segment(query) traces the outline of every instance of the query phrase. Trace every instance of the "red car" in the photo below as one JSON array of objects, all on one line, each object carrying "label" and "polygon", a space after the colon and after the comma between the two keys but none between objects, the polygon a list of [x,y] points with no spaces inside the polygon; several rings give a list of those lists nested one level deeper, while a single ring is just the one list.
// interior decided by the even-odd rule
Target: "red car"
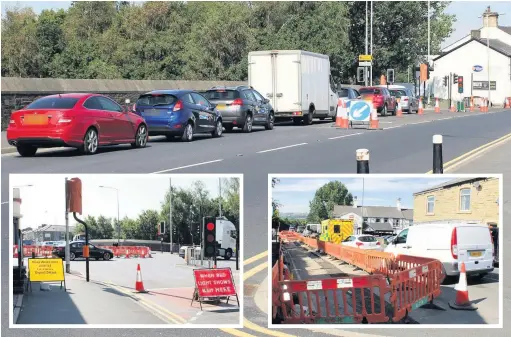
[{"label": "red car", "polygon": [[378,113],[382,116],[386,116],[390,110],[394,116],[397,110],[397,103],[396,98],[392,96],[387,88],[381,87],[362,87],[359,91],[360,95],[364,98],[372,98],[372,101],[376,108]]},{"label": "red car", "polygon": [[38,148],[65,147],[65,146],[78,148],[83,154],[95,154],[99,146],[117,144],[129,143],[135,148],[145,147],[148,139],[147,126],[143,118],[129,111],[106,96],[95,94],[80,93],[76,94],[60,94],[43,97],[36,100],[24,108],[12,113],[7,131],[7,139],[9,144],[16,147],[20,155],[24,157],[34,156]]}]

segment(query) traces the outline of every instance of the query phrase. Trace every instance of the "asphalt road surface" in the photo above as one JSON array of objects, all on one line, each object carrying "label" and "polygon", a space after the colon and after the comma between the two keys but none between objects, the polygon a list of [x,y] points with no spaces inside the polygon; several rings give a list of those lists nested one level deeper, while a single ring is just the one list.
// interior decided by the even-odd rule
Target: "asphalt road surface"
[{"label": "asphalt road surface", "polygon": [[[444,163],[489,142],[511,133],[511,111],[495,110],[489,114],[471,113],[448,113],[436,114],[429,112],[422,116],[405,114],[403,118],[393,117],[380,118],[380,125],[384,130],[342,130],[331,127],[332,123],[320,123],[310,126],[277,125],[274,131],[255,130],[252,134],[232,133],[218,139],[203,137],[191,143],[169,142],[158,140],[150,141],[147,148],[134,150],[125,146],[118,146],[105,149],[93,156],[80,156],[73,150],[60,150],[43,153],[33,158],[20,158],[15,154],[2,156],[2,213],[3,253],[2,276],[8,280],[7,259],[12,252],[8,243],[8,174],[15,173],[244,173],[244,225],[245,230],[243,256],[245,260],[244,269],[246,299],[245,316],[250,321],[245,323],[245,329],[233,330],[199,329],[171,331],[173,336],[312,336],[312,331],[295,329],[282,332],[267,330],[267,318],[251,304],[252,299],[250,295],[254,286],[264,279],[267,246],[268,216],[268,173],[356,173],[355,150],[361,148],[370,149],[370,173],[423,173],[432,169],[432,135],[439,134],[444,135]],[[4,330],[9,313],[7,282],[2,282],[3,333],[7,336],[93,336],[97,337],[140,336],[141,331],[133,330],[114,331],[62,330]],[[461,331],[400,329],[385,330],[378,328],[355,333],[329,329],[323,335],[352,336],[465,336],[480,336],[488,333],[474,329]],[[161,336],[162,330],[147,330],[142,333],[146,336]],[[506,336],[502,330],[491,330],[492,336]]]}]

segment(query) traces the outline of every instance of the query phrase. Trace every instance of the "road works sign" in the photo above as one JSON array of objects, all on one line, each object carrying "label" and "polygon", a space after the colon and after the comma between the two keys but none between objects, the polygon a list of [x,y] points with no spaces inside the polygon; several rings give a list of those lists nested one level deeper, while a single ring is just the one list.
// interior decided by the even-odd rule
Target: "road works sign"
[{"label": "road works sign", "polygon": [[193,300],[199,301],[202,309],[202,303],[206,298],[210,299],[213,298],[217,299],[221,297],[227,297],[227,304],[230,296],[236,297],[239,307],[239,302],[231,269],[229,268],[217,268],[213,269],[194,269],[193,271],[195,282],[195,290]]},{"label": "road works sign", "polygon": [[365,101],[361,100],[356,100],[358,101],[351,101],[350,107],[349,110],[349,121],[362,122],[369,122],[371,111],[371,107],[369,103]]},{"label": "road works sign", "polygon": [[61,258],[28,258],[29,280],[31,282],[61,282],[61,286],[63,281],[65,289],[65,281],[63,261]]}]

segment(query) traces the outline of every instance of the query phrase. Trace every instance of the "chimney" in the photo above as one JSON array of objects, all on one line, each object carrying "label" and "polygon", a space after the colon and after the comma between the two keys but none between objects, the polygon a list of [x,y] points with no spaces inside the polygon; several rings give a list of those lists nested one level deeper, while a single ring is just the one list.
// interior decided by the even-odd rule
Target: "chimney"
[{"label": "chimney", "polygon": [[398,210],[401,211],[401,198],[398,198],[397,201],[397,205],[396,205]]},{"label": "chimney", "polygon": [[471,37],[476,39],[480,39],[481,38],[481,34],[480,30],[471,30]]},{"label": "chimney", "polygon": [[353,208],[357,208],[358,206],[358,201],[356,195],[353,200]]},{"label": "chimney", "polygon": [[499,14],[496,12],[492,12],[490,8],[490,6],[488,6],[486,11],[483,14],[483,27],[498,27],[498,18]]}]

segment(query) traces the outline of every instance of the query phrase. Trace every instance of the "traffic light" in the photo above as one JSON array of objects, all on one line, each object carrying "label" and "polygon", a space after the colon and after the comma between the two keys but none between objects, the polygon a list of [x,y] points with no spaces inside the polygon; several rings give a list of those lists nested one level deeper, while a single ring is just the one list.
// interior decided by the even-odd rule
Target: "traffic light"
[{"label": "traffic light", "polygon": [[204,229],[203,230],[204,253],[204,257],[216,257],[216,221],[215,217],[208,216],[203,218]]},{"label": "traffic light", "polygon": [[357,70],[357,82],[365,82],[365,72],[366,68],[364,67],[358,67]]},{"label": "traffic light", "polygon": [[463,76],[459,76],[458,79],[458,93],[463,93]]},{"label": "traffic light", "polygon": [[394,69],[387,69],[387,82],[391,84],[395,82],[394,75]]},{"label": "traffic light", "polygon": [[158,229],[158,235],[164,235],[165,233],[165,221],[161,221],[159,224]]},{"label": "traffic light", "polygon": [[458,75],[457,74],[453,74],[453,84],[459,83],[458,82]]},{"label": "traffic light", "polygon": [[448,82],[448,76],[444,76],[443,81],[443,86],[447,86]]}]

